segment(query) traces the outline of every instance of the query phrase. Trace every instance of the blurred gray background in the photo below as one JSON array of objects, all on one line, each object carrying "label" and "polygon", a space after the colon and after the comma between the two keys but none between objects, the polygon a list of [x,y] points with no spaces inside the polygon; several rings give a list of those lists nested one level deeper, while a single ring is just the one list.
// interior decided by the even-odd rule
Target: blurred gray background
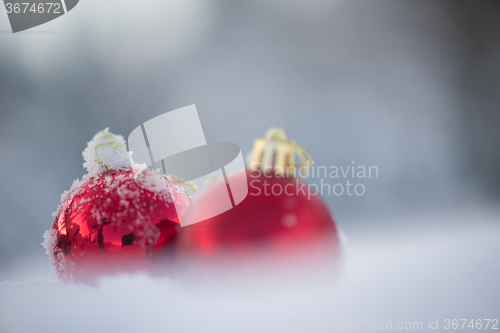
[{"label": "blurred gray background", "polygon": [[4,8],[0,8],[0,277],[24,257],[50,265],[41,245],[43,233],[51,224],[62,193],[84,174],[81,152],[95,133],[107,127],[113,132],[127,136],[136,126],[164,112],[196,103],[208,141],[228,141],[238,143],[245,153],[250,151],[254,139],[262,136],[269,126],[284,126],[290,137],[313,151],[318,165],[377,165],[380,178],[365,181],[366,193],[363,197],[325,196],[326,200],[344,231],[352,238],[356,230],[376,221],[385,229],[398,222],[400,228],[416,222],[410,218],[398,220],[390,217],[418,215],[428,211],[471,205],[497,206],[500,193],[500,111],[500,1],[388,0],[366,1],[339,0],[323,1],[241,1],[219,0],[117,1],[82,0],[75,9],[57,20],[24,32],[12,35]]}]

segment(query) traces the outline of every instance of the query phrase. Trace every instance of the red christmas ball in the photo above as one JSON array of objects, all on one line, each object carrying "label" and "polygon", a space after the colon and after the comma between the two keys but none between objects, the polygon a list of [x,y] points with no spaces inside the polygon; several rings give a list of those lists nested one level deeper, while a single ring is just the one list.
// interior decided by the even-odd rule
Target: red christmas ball
[{"label": "red christmas ball", "polygon": [[[334,220],[327,207],[320,197],[309,192],[306,184],[294,177],[278,177],[274,174],[265,174],[258,170],[248,170],[229,177],[246,177],[249,191],[247,196],[241,203],[224,213],[204,221],[183,227],[176,243],[176,254],[192,267],[202,271],[242,273],[246,275],[253,271],[258,274],[264,272],[297,272],[297,268],[304,270],[335,267],[340,251],[339,234]],[[228,187],[223,180],[212,183],[193,202],[199,212],[212,206],[214,198],[219,198]]]},{"label": "red christmas ball", "polygon": [[189,206],[190,200],[182,188],[169,176],[133,163],[122,136],[114,135],[107,128],[94,136],[83,152],[84,166],[88,171],[81,182],[76,181],[70,190],[62,196],[61,205],[55,215],[55,219],[50,230],[46,232],[44,245],[54,266],[56,275],[62,281],[78,281],[92,283],[100,276],[108,274],[143,271],[162,275],[166,272],[150,261],[156,252],[163,252],[172,244],[180,228],[180,217]]},{"label": "red christmas ball", "polygon": [[145,271],[155,274],[163,274],[158,266],[149,261],[148,256],[156,250],[170,246],[180,228],[178,212],[174,205],[174,200],[187,209],[189,204],[189,198],[171,179],[157,171],[147,169],[140,173],[131,169],[107,172],[95,177],[88,177],[71,190],[56,216],[51,229],[48,233],[48,240],[52,240],[48,250],[59,278],[64,281],[71,280],[89,282],[104,274]]}]

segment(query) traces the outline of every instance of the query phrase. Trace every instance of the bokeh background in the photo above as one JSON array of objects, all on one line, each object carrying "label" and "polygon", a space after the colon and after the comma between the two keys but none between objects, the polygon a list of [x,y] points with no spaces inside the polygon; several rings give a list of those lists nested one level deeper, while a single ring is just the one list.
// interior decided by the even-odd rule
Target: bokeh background
[{"label": "bokeh background", "polygon": [[[355,269],[349,276],[352,289],[367,285],[367,279],[354,282],[356,276],[372,276],[372,291],[381,288],[391,296],[384,309],[397,314],[398,304],[413,304],[414,309],[425,309],[432,303],[439,309],[455,309],[454,317],[475,305],[474,316],[500,312],[498,278],[500,211],[500,1],[418,0],[411,1],[293,0],[220,0],[108,1],[82,0],[72,11],[58,19],[24,32],[12,34],[4,7],[0,8],[0,280],[27,281],[50,278],[50,263],[41,245],[43,232],[49,228],[63,191],[84,174],[81,152],[94,134],[108,126],[112,132],[127,136],[136,126],[162,113],[191,104],[197,105],[207,140],[237,142],[245,153],[250,151],[254,139],[261,137],[269,126],[283,126],[291,137],[312,151],[319,166],[375,165],[379,170],[379,178],[365,181],[365,196],[328,196],[324,197],[351,244]],[[415,291],[400,299],[409,289],[430,293],[424,301]],[[389,289],[387,280],[400,286],[398,290]],[[395,252],[409,255],[390,261]],[[446,302],[438,292],[447,287]],[[417,265],[421,275],[405,265]],[[427,264],[437,257],[443,261]],[[411,287],[402,281],[413,281]],[[459,294],[465,294],[461,304]]]}]

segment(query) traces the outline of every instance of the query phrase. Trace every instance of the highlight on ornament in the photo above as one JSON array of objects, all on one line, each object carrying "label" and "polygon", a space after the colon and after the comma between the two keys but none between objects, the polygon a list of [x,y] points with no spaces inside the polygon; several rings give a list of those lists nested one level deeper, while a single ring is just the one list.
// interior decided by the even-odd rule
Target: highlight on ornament
[{"label": "highlight on ornament", "polygon": [[94,136],[83,152],[86,173],[81,180],[76,180],[68,191],[61,196],[61,204],[54,214],[55,218],[50,229],[44,235],[44,245],[54,267],[56,277],[62,282],[81,282],[93,284],[102,276],[129,273],[145,272],[154,276],[179,277],[202,277],[213,276],[254,277],[269,274],[294,274],[298,266],[308,272],[337,267],[341,253],[340,234],[332,215],[319,195],[307,196],[299,192],[295,195],[246,196],[236,205],[233,200],[230,209],[214,215],[214,207],[220,206],[219,199],[231,192],[230,184],[247,184],[253,179],[260,179],[292,189],[303,182],[288,171],[293,167],[313,165],[312,153],[286,137],[284,129],[271,128],[263,138],[255,141],[252,156],[252,165],[258,168],[239,168],[223,177],[215,177],[200,187],[191,198],[188,193],[194,186],[178,175],[171,175],[135,162],[133,152],[127,151],[124,137],[111,133],[107,128]]}]

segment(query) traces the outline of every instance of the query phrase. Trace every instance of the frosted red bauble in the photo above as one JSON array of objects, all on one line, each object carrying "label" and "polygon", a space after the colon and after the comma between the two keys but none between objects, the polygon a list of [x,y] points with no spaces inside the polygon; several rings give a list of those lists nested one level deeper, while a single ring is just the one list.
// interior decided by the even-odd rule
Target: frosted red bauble
[{"label": "frosted red bauble", "polygon": [[189,199],[183,190],[168,177],[156,171],[146,169],[140,174],[131,170],[112,171],[95,177],[85,179],[72,190],[58,211],[48,237],[49,244],[48,250],[59,278],[65,281],[71,280],[87,282],[95,281],[97,277],[108,274],[144,271],[156,274],[164,274],[161,268],[150,260],[151,255],[158,251],[162,252],[171,245],[179,230],[179,215],[185,213],[176,211],[174,200],[182,207],[189,208]]},{"label": "frosted red bauble", "polygon": [[[298,179],[265,175],[258,171],[247,171],[234,174],[229,177],[247,177],[249,194],[241,203],[227,212],[201,222],[183,227],[176,243],[176,254],[191,266],[202,271],[250,272],[279,271],[283,270],[296,271],[336,265],[340,252],[339,235],[334,219],[320,196],[309,193],[307,185]],[[229,189],[224,181],[217,181],[204,190],[193,202],[198,210],[208,209],[216,199],[221,197],[220,193]]]}]

